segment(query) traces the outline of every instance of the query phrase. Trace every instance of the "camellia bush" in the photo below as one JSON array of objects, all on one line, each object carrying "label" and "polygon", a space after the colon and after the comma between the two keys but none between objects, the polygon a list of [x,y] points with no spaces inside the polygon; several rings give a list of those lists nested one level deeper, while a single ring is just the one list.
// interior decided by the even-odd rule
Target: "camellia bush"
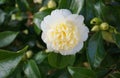
[{"label": "camellia bush", "polygon": [[120,0],[0,0],[0,78],[120,78]]}]

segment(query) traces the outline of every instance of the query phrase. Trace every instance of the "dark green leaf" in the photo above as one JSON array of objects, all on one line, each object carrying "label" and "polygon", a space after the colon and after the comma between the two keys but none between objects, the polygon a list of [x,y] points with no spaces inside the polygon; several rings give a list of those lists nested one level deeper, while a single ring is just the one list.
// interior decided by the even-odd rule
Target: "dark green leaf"
[{"label": "dark green leaf", "polygon": [[120,34],[118,32],[117,34],[113,34],[114,39],[118,47],[120,48]]},{"label": "dark green leaf", "polygon": [[38,27],[39,26],[34,26],[34,29],[37,35],[39,35],[41,31]]},{"label": "dark green leaf", "polygon": [[25,68],[25,71],[24,71],[27,77],[28,78],[41,78],[41,75],[38,67],[35,61],[33,60],[29,60],[29,62],[28,60]]},{"label": "dark green leaf", "polygon": [[27,0],[16,0],[16,4],[17,3],[20,10],[24,12],[28,11],[29,9],[30,8],[28,3]]},{"label": "dark green leaf", "polygon": [[0,47],[3,47],[8,45],[15,39],[18,34],[18,32],[8,31],[4,31],[6,32],[1,32],[0,35]]},{"label": "dark green leaf", "polygon": [[4,22],[5,18],[5,14],[6,16],[5,11],[4,13],[1,9],[0,12],[0,25]]},{"label": "dark green leaf", "polygon": [[58,8],[61,9],[65,8],[63,9],[69,9],[70,7],[71,1],[73,0],[59,0]]},{"label": "dark green leaf", "polygon": [[72,0],[71,2],[70,9],[71,9],[73,13],[79,14],[80,13],[82,9],[84,4],[84,0]]},{"label": "dark green leaf", "polygon": [[43,52],[38,52],[35,56],[34,58],[37,63],[40,64],[42,61],[43,63],[43,60],[48,56]]},{"label": "dark green leaf", "polygon": [[35,13],[33,22],[39,27],[41,23],[41,22],[45,16],[46,16],[51,13],[52,9],[46,9],[48,10],[43,10],[45,11]]},{"label": "dark green leaf", "polygon": [[17,52],[18,53],[4,50],[0,50],[0,78],[5,78],[9,76],[15,69],[17,65],[18,65],[22,58],[24,54],[27,49],[27,47],[25,47],[25,48]]},{"label": "dark green leaf", "polygon": [[72,65],[74,63],[75,59],[75,55],[70,55],[62,56],[61,54],[55,53],[50,53],[48,56],[48,61],[51,66],[58,68],[63,68],[69,65]]},{"label": "dark green leaf", "polygon": [[68,70],[72,77],[75,78],[96,78],[96,77],[95,73],[91,70],[86,68],[78,67],[68,67]]},{"label": "dark green leaf", "polygon": [[103,44],[102,36],[101,32],[97,32],[97,33],[93,35],[89,41],[88,45],[88,49],[87,54],[88,60],[92,68],[95,67],[95,68],[99,66],[104,58],[106,54],[104,49]]}]

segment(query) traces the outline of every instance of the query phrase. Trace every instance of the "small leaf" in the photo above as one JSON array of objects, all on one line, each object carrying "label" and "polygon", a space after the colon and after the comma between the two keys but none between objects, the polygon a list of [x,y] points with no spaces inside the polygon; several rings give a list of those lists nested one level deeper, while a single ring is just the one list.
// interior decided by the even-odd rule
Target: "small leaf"
[{"label": "small leaf", "polygon": [[68,70],[72,77],[75,78],[96,78],[96,77],[95,73],[91,70],[86,68],[78,67],[68,67]]},{"label": "small leaf", "polygon": [[17,65],[18,65],[22,58],[24,54],[27,49],[27,47],[25,47],[25,48],[17,52],[18,53],[4,50],[0,50],[0,78],[7,78],[15,69]]},{"label": "small leaf", "polygon": [[33,60],[29,60],[29,62],[28,60],[25,68],[25,71],[24,71],[27,77],[28,78],[41,78],[41,75],[38,67],[37,66],[36,62]]},{"label": "small leaf", "polygon": [[74,63],[75,59],[75,55],[70,55],[62,56],[61,54],[55,53],[50,53],[48,56],[48,61],[51,66],[58,68],[63,68],[69,65],[72,65]]},{"label": "small leaf", "polygon": [[84,4],[84,0],[72,0],[70,7],[70,9],[71,9],[73,13],[75,13],[79,14],[80,13],[82,9]]},{"label": "small leaf", "polygon": [[88,49],[87,54],[88,60],[92,68],[94,68],[95,66],[95,68],[99,66],[104,58],[106,54],[104,49],[103,44],[102,36],[101,32],[97,32],[97,33],[93,35],[89,41],[88,45]]},{"label": "small leaf", "polygon": [[35,13],[33,22],[38,26],[36,27],[39,27],[41,23],[41,22],[45,16],[46,16],[51,13],[52,9],[46,9],[48,10],[43,10],[45,11]]},{"label": "small leaf", "polygon": [[10,44],[11,42],[12,44],[12,42],[16,37],[18,34],[18,32],[8,31],[4,31],[6,32],[1,32],[0,35],[0,47],[4,47]]}]

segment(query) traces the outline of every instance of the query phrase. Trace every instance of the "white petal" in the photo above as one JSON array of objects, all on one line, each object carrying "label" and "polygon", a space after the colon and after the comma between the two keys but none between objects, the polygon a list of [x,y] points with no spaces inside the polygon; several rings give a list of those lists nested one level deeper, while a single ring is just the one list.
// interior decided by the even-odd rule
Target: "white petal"
[{"label": "white petal", "polygon": [[54,17],[62,16],[66,17],[72,14],[71,13],[69,10],[65,9],[59,9],[61,10],[58,9],[53,11],[52,10],[51,16],[56,16]]},{"label": "white petal", "polygon": [[83,45],[83,42],[79,42],[78,45],[77,45],[71,50],[63,51],[58,52],[63,55],[72,55],[78,52],[82,49]]},{"label": "white petal", "polygon": [[69,21],[76,25],[80,25],[79,26],[83,24],[84,18],[82,15],[72,14],[68,16],[67,19]]},{"label": "white petal", "polygon": [[80,26],[78,30],[79,30],[80,41],[86,41],[88,37],[89,30],[86,26],[82,25],[84,26]]}]

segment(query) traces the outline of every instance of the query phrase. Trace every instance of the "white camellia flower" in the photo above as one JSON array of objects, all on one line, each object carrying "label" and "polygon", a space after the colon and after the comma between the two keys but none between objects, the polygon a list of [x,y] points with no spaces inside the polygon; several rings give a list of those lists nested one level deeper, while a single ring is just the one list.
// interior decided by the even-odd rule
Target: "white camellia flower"
[{"label": "white camellia flower", "polygon": [[41,28],[43,32],[42,33],[42,39],[47,45],[48,52],[49,51],[53,51],[57,53],[59,53],[63,55],[70,55],[74,54],[78,52],[82,49],[84,41],[86,41],[87,40],[89,31],[87,27],[85,26],[84,21],[84,17],[82,15],[72,14],[69,10],[65,9],[58,9],[53,11],[52,11],[51,15],[46,16],[42,22],[41,23]]}]

